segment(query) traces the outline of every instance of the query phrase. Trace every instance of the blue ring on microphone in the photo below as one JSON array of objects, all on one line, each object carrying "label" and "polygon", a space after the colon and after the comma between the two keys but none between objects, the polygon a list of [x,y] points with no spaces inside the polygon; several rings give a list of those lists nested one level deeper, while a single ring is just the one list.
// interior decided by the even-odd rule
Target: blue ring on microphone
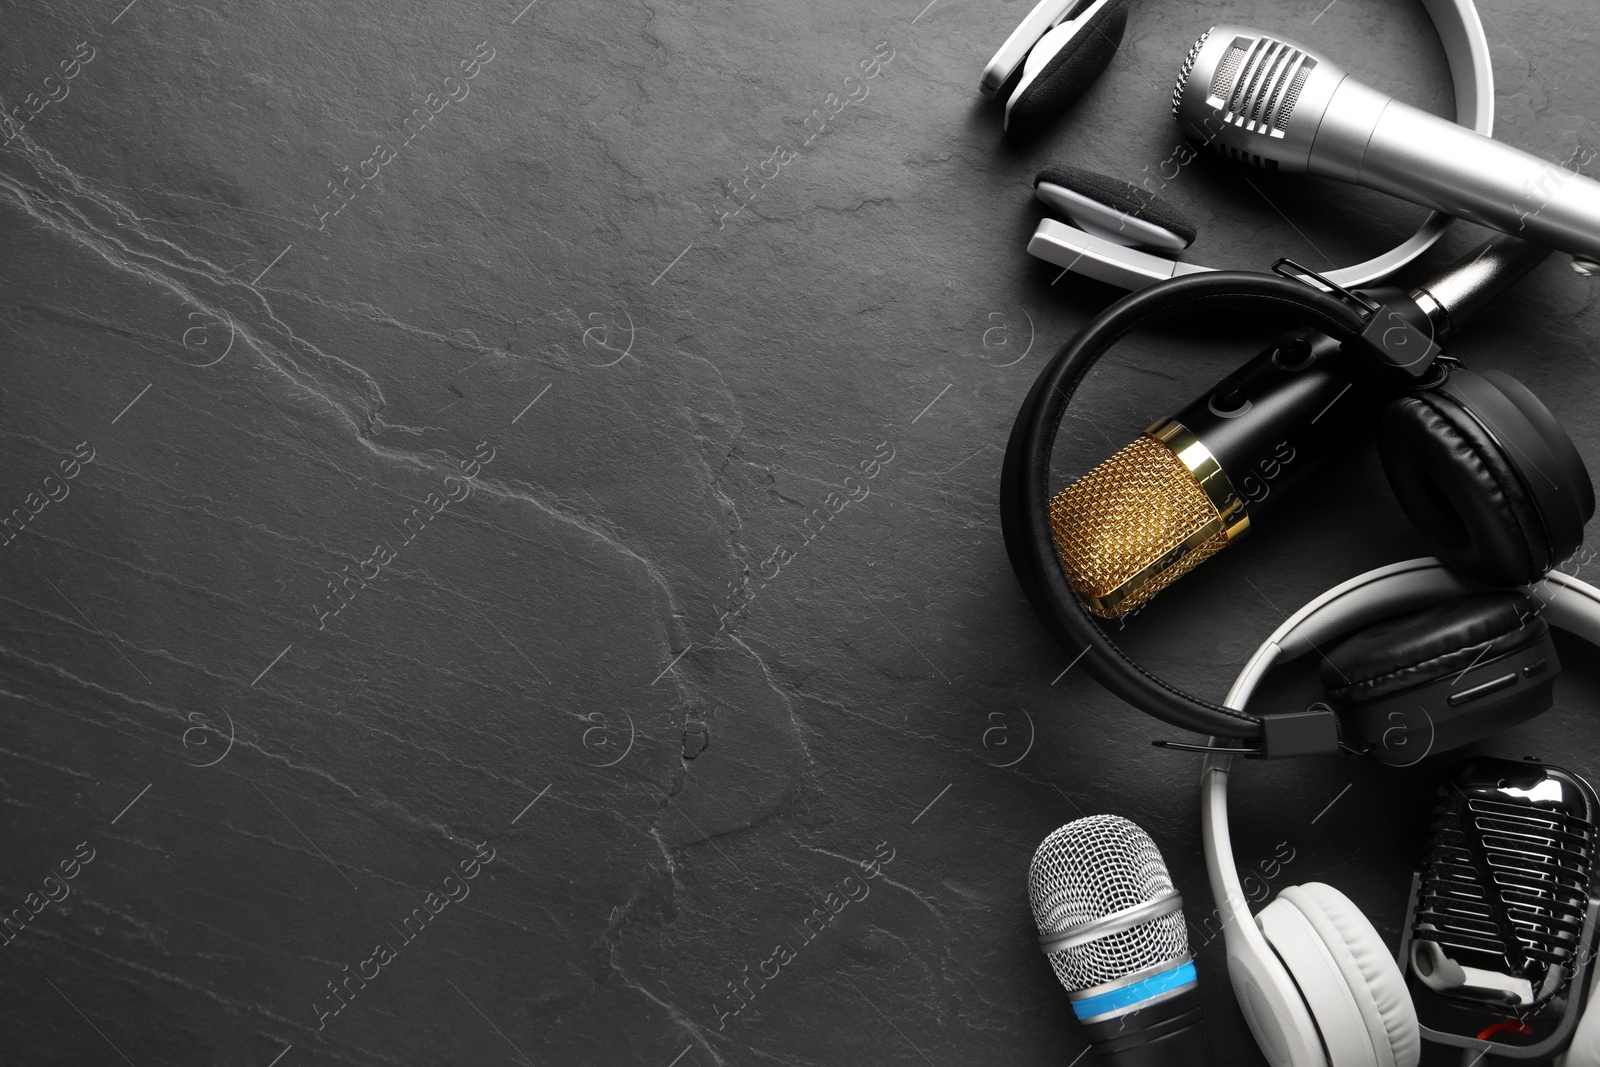
[{"label": "blue ring on microphone", "polygon": [[1192,960],[1118,989],[1072,1002],[1073,1011],[1080,1021],[1118,1014],[1137,1008],[1154,998],[1197,983],[1197,972]]}]

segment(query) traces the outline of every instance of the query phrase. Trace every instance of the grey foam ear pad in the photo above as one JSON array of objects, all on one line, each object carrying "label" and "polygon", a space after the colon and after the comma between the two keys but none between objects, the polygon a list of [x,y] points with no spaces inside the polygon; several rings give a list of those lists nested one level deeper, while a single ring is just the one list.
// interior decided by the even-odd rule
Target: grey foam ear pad
[{"label": "grey foam ear pad", "polygon": [[1517,592],[1476,596],[1374,624],[1327,651],[1319,673],[1330,701],[1341,708],[1354,707],[1463,672],[1481,662],[1488,662],[1541,641],[1550,631],[1547,623],[1527,597]]},{"label": "grey foam ear pad", "polygon": [[1197,229],[1187,216],[1174,206],[1150,191],[1135,184],[1087,170],[1062,164],[1052,164],[1039,172],[1034,183],[1036,190],[1041,183],[1050,183],[1071,190],[1124,214],[1145,220],[1170,231],[1183,240],[1185,247],[1197,238]]},{"label": "grey foam ear pad", "polygon": [[1380,418],[1379,435],[1381,460],[1398,502],[1434,554],[1454,570],[1491,585],[1514,586],[1536,581],[1553,564],[1541,517],[1497,443],[1452,400],[1437,393],[1426,393],[1394,400]]},{"label": "grey foam ear pad", "polygon": [[1118,0],[1086,19],[1031,81],[1020,89],[1009,105],[1005,133],[1012,138],[1026,138],[1037,132],[1054,119],[1089,88],[1109,64],[1121,42],[1126,28],[1127,13],[1125,0]]}]

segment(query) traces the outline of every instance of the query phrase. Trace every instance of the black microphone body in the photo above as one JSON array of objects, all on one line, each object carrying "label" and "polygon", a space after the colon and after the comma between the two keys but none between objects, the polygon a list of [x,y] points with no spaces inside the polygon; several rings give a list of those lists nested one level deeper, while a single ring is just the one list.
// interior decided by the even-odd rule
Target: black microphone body
[{"label": "black microphone body", "polygon": [[1165,426],[1176,424],[1186,429],[1207,451],[1247,511],[1249,521],[1256,521],[1292,488],[1326,460],[1351,455],[1351,441],[1361,439],[1391,395],[1358,378],[1350,359],[1342,354],[1339,342],[1315,330],[1296,330],[1286,334],[1211,389],[1151,431],[1159,438]]},{"label": "black microphone body", "polygon": [[1084,1028],[1101,1062],[1109,1067],[1212,1067],[1213,1060],[1202,1016],[1198,988],[1192,987],[1172,997],[1117,1019],[1084,1024]]}]

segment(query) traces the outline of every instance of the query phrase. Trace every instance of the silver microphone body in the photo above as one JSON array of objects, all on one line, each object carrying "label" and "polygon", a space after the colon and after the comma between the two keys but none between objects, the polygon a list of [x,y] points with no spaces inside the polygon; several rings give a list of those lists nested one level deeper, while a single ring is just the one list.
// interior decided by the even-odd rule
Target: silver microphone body
[{"label": "silver microphone body", "polygon": [[1185,63],[1174,91],[1174,113],[1185,133],[1236,159],[1272,169],[1309,173],[1366,187],[1595,262],[1600,262],[1600,182],[1411,106],[1362,83],[1318,53],[1283,38],[1242,27],[1221,24],[1200,38]]}]

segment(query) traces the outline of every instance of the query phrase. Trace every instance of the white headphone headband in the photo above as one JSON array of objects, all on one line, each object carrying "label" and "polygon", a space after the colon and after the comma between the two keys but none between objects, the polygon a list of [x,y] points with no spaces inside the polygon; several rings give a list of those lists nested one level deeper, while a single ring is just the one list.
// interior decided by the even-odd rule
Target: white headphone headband
[{"label": "white headphone headband", "polygon": [[[1030,254],[1067,269],[1132,291],[1175,276],[1217,269],[1122,246],[1055,219],[1042,219],[1027,248]],[[1453,83],[1457,123],[1487,137],[1492,135],[1494,112],[1493,72],[1486,37],[1473,0],[1422,0],[1446,53]],[[1357,287],[1381,281],[1403,267],[1435,243],[1449,222],[1451,217],[1433,211],[1414,234],[1394,248],[1370,260],[1323,274],[1331,281],[1343,287]]]}]

